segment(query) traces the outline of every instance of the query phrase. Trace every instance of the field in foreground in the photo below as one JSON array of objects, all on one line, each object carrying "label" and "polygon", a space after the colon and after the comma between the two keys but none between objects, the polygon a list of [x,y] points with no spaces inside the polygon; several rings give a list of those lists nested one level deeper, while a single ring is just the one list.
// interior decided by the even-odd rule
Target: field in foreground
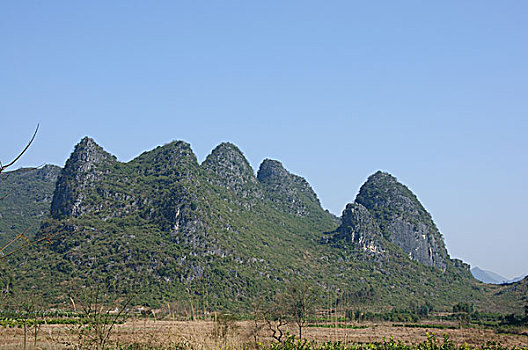
[{"label": "field in foreground", "polygon": [[[243,349],[261,348],[263,343],[266,348],[276,342],[272,337],[272,333],[263,325],[257,325],[252,321],[244,321],[225,323],[209,321],[156,321],[149,319],[143,320],[131,320],[123,324],[115,325],[106,344],[107,348],[130,349]],[[498,343],[507,348],[524,347],[528,346],[528,329],[517,330],[517,334],[509,333],[499,333],[496,329],[476,328],[439,328],[406,327],[391,323],[363,323],[357,328],[304,327],[302,336],[315,345],[339,341],[344,344],[355,344],[380,343],[393,337],[394,341],[400,341],[406,344],[425,344],[432,333],[438,340],[438,345],[442,345],[446,334],[455,347],[466,345],[476,348],[490,342]],[[42,325],[38,333],[37,346],[34,348],[34,339],[30,328],[27,334],[27,349],[62,349],[97,348],[97,332],[92,329],[81,328],[77,325]],[[0,349],[22,349],[24,345],[24,330],[20,328],[0,328]],[[288,329],[293,334],[297,334],[294,327]],[[385,345],[379,347],[387,350],[391,349]]]}]

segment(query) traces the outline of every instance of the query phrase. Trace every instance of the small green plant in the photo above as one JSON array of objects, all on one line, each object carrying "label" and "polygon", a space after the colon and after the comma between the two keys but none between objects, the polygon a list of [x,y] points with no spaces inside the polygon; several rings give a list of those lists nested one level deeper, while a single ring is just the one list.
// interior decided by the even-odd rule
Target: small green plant
[{"label": "small green plant", "polygon": [[262,346],[261,350],[478,350],[528,350],[527,346],[514,346],[510,348],[503,345],[499,342],[495,342],[489,341],[478,347],[471,347],[464,343],[458,346],[453,343],[446,334],[443,337],[443,341],[438,341],[436,334],[427,334],[427,339],[421,343],[417,344],[406,344],[400,341],[396,341],[392,336],[389,340],[383,339],[383,342],[369,343],[354,343],[346,344],[339,341],[335,342],[328,342],[320,345],[311,343],[307,341],[296,340],[294,336],[288,334],[284,342],[271,344],[270,346]]},{"label": "small green plant", "polygon": [[300,339],[296,340],[294,335],[287,333],[285,339],[282,343],[273,343],[269,348],[263,347],[262,350],[309,350],[316,349],[310,342],[305,339],[303,340]]}]

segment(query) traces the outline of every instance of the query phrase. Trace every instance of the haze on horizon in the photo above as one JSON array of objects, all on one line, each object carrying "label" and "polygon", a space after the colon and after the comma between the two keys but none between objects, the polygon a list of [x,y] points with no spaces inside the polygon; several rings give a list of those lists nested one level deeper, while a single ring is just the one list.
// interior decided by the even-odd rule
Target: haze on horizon
[{"label": "haze on horizon", "polygon": [[411,189],[430,212],[444,236],[451,256],[511,278],[528,273],[525,249],[528,244],[528,230],[523,217],[528,210],[528,167],[526,153],[528,149],[528,47],[523,44],[528,33],[528,4],[518,1],[476,1],[427,3],[412,1],[359,4],[343,1],[328,3],[309,1],[250,3],[234,1],[207,4],[162,2],[146,3],[125,1],[78,3],[55,1],[40,3],[3,3],[0,7],[0,41],[4,53],[0,58],[0,114],[3,132],[0,141],[0,161],[9,161],[27,141],[38,122],[41,126],[37,139],[16,167],[53,163],[62,166],[75,145],[86,134],[123,162],[157,146],[181,138],[191,144],[200,161],[221,141],[232,141],[243,151],[255,170],[264,158],[278,159],[291,171],[308,179],[325,207],[338,216],[369,175],[378,170],[388,171]]}]

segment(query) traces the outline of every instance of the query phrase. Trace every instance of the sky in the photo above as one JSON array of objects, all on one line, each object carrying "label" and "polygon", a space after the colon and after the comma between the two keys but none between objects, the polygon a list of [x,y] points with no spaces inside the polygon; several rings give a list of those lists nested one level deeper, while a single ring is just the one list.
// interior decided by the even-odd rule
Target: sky
[{"label": "sky", "polygon": [[443,233],[451,256],[510,278],[528,274],[528,228],[525,215],[528,211],[528,44],[528,2],[523,0],[405,1],[98,1],[47,1],[0,2],[0,160],[5,164],[26,144],[37,124],[41,124],[35,142],[14,168],[48,163],[63,165],[77,142],[87,134],[120,160],[126,162],[143,152],[173,140],[189,141],[201,162],[218,143],[229,140],[240,147],[256,171],[264,158],[278,159],[292,172],[303,176],[312,184],[324,207],[339,216],[346,204],[353,201],[362,183],[376,170],[388,171],[416,193]]}]

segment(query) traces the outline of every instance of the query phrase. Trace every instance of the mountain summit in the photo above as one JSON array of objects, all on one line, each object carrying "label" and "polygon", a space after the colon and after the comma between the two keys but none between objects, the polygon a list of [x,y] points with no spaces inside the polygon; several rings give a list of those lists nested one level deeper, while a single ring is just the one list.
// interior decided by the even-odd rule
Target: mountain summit
[{"label": "mountain summit", "polygon": [[205,160],[201,165],[205,172],[210,175],[209,181],[213,184],[224,187],[229,190],[237,193],[244,197],[249,197],[253,191],[253,195],[258,195],[259,190],[257,188],[258,181],[252,168],[244,155],[237,146],[231,143],[224,142],[217,146]]},{"label": "mountain summit", "polygon": [[56,187],[55,192],[51,206],[51,214],[53,217],[68,216],[79,216],[87,209],[83,204],[87,198],[89,190],[93,185],[109,173],[108,168],[112,166],[116,162],[115,158],[105,151],[91,138],[85,137],[76,145],[74,150],[61,172]]},{"label": "mountain summit", "polygon": [[308,182],[302,177],[292,174],[285,169],[281,162],[269,159],[265,159],[261,164],[258,171],[257,178],[263,187],[271,201],[284,206],[289,212],[299,216],[304,216],[309,215],[310,211],[315,208],[320,209],[320,204],[319,199]]},{"label": "mountain summit", "polygon": [[379,171],[369,177],[360,190],[354,202],[364,206],[369,212],[379,226],[382,234],[385,238],[402,249],[413,260],[444,270],[449,259],[442,236],[433,221],[431,216],[425,209],[414,194],[404,185],[399,182],[390,174]]}]

